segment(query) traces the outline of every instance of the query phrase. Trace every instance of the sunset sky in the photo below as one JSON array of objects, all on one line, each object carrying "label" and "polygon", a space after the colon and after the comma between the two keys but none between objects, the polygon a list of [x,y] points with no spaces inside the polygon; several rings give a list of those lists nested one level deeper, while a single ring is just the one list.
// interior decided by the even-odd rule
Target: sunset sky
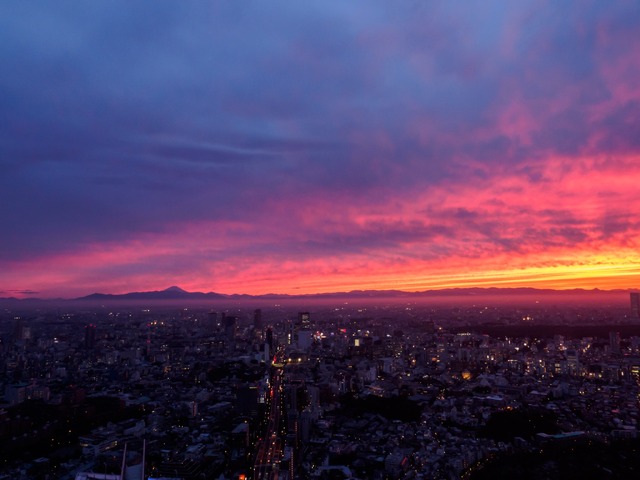
[{"label": "sunset sky", "polygon": [[640,2],[636,1],[268,1],[206,1],[1,2],[0,16],[0,297],[75,297],[95,292],[114,293],[162,289],[175,284],[187,290],[227,293],[305,293],[368,289],[422,290],[455,287],[640,288]]}]

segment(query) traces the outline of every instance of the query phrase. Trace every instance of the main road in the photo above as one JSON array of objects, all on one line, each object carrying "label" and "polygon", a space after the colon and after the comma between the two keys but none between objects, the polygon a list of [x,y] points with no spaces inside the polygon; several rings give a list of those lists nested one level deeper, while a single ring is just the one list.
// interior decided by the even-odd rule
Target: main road
[{"label": "main road", "polygon": [[[274,363],[275,368],[269,392],[270,402],[266,431],[264,435],[257,444],[257,451],[254,464],[253,475],[253,480],[277,480],[279,472],[279,465],[282,458],[283,444],[279,429],[282,405],[281,398],[281,391],[283,371],[280,364]],[[282,360],[283,354],[284,353],[280,352],[275,356],[278,361]]]}]

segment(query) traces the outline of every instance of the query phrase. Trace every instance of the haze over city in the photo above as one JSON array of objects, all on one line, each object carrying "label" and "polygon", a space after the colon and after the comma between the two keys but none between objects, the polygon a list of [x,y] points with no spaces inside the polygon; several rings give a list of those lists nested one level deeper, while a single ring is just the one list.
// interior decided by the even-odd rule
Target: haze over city
[{"label": "haze over city", "polygon": [[640,5],[636,2],[395,2],[325,2],[13,2],[0,4],[0,166],[0,297],[76,297],[90,294],[158,290],[177,284],[189,291],[254,294],[331,292],[358,289],[396,289],[410,291],[459,287],[506,287],[630,289],[640,287],[640,154],[640,88]]}]

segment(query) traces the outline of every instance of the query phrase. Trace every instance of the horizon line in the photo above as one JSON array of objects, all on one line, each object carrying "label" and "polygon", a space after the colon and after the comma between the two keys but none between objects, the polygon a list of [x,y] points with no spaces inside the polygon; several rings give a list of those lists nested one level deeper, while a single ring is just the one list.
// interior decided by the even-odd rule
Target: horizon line
[{"label": "horizon line", "polygon": [[171,292],[177,292],[187,294],[216,295],[227,298],[240,297],[252,297],[256,298],[273,297],[311,297],[349,295],[359,293],[378,293],[382,294],[394,292],[400,294],[424,294],[441,292],[472,291],[503,291],[507,292],[516,290],[547,293],[640,293],[640,289],[634,288],[626,288],[604,289],[596,287],[590,289],[581,287],[565,288],[545,288],[521,286],[517,287],[475,286],[434,288],[422,290],[383,289],[356,289],[340,291],[307,293],[277,293],[273,292],[261,294],[235,293],[222,293],[214,291],[189,291],[173,284],[172,286],[159,290],[138,290],[121,293],[107,293],[95,291],[90,294],[72,297],[36,297],[39,292],[28,290],[0,290],[0,295],[4,293],[11,294],[16,293],[24,296],[18,297],[13,295],[8,297],[0,297],[0,300],[61,300],[68,301],[88,299],[88,297],[97,296],[117,297],[138,294],[149,294]]}]

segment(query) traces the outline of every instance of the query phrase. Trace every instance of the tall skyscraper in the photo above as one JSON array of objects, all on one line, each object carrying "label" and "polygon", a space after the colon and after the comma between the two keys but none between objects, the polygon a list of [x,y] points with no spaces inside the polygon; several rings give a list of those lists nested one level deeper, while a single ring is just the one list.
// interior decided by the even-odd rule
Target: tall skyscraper
[{"label": "tall skyscraper", "polygon": [[22,318],[18,316],[17,315],[14,319],[13,334],[12,333],[13,341],[20,341],[24,340],[24,336],[25,329]]},{"label": "tall skyscraper", "polygon": [[298,322],[296,322],[300,325],[306,326],[310,324],[310,313],[308,312],[299,312],[298,315]]},{"label": "tall skyscraper", "polygon": [[265,336],[265,341],[271,353],[274,349],[273,332],[271,328],[267,328]]},{"label": "tall skyscraper", "polygon": [[612,331],[610,332],[609,333],[609,338],[610,348],[611,352],[616,354],[620,353],[620,346],[621,340],[620,333],[616,331]]},{"label": "tall skyscraper", "polygon": [[638,292],[631,292],[630,295],[630,299],[632,318],[636,319],[636,320],[640,319],[640,293]]},{"label": "tall skyscraper", "polygon": [[235,338],[237,318],[234,316],[227,316],[225,315],[222,320],[222,323],[226,337],[230,340],[232,340]]},{"label": "tall skyscraper", "polygon": [[96,325],[92,324],[85,325],[84,347],[89,350],[94,349],[96,337]]},{"label": "tall skyscraper", "polygon": [[261,309],[256,309],[254,312],[254,321],[253,326],[255,330],[261,332],[263,327],[262,317],[262,313]]}]

